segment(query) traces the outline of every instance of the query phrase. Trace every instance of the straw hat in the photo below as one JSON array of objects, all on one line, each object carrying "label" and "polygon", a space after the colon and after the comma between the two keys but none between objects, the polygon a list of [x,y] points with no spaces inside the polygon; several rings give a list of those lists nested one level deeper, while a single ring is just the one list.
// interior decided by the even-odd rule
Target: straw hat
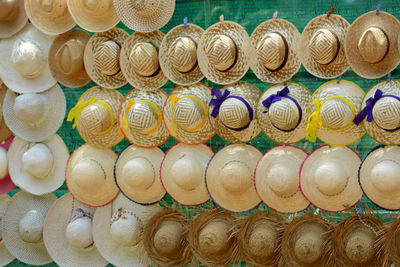
[{"label": "straw hat", "polygon": [[204,144],[196,145],[187,145],[182,143],[178,143],[171,147],[166,154],[160,169],[161,179],[164,188],[173,199],[183,205],[202,205],[210,199],[204,180],[204,176],[207,165],[214,153],[211,148]]},{"label": "straw hat", "polygon": [[2,218],[2,226],[1,230],[3,240],[9,252],[19,260],[26,264],[37,265],[43,265],[52,262],[43,241],[43,224],[48,211],[57,198],[54,194],[48,194],[40,196],[32,195],[23,191],[20,191],[13,196]]},{"label": "straw hat", "polygon": [[320,86],[313,94],[308,106],[308,112],[309,116],[306,134],[306,139],[314,143],[317,137],[326,143],[331,145],[340,146],[352,144],[362,137],[365,133],[364,128],[356,125],[353,121],[362,104],[362,100],[365,94],[359,86],[349,81],[341,80],[338,85],[337,80],[332,80]]},{"label": "straw hat", "polygon": [[235,212],[241,212],[253,209],[262,201],[257,194],[253,183],[254,179],[254,171],[258,161],[262,158],[262,153],[254,146],[246,144],[233,144],[225,147],[216,153],[209,162],[206,170],[205,177],[207,188],[211,197],[218,205],[227,210]]},{"label": "straw hat", "polygon": [[301,148],[293,146],[283,146],[279,145],[269,150],[261,159],[258,163],[255,172],[255,179],[254,181],[257,193],[264,203],[271,208],[282,213],[292,213],[299,212],[307,208],[310,203],[303,195],[299,186],[299,172],[301,165],[307,156],[307,153]]},{"label": "straw hat", "polygon": [[8,88],[18,93],[33,93],[42,92],[54,86],[56,82],[51,73],[48,62],[48,52],[55,37],[46,35],[35,28],[33,25],[29,24],[21,31],[16,35],[11,38],[5,39],[0,42],[0,58],[2,59],[0,62],[0,71],[3,82]]},{"label": "straw hat", "polygon": [[67,87],[74,88],[79,88],[84,86],[91,81],[86,72],[83,61],[85,47],[90,37],[88,32],[78,29],[73,30],[60,35],[54,40],[49,52],[49,64],[52,72],[57,81]]},{"label": "straw hat", "polygon": [[96,86],[91,88],[81,95],[75,107],[71,109],[66,120],[70,121],[74,120],[73,129],[76,125],[79,133],[86,142],[95,147],[101,148],[105,148],[113,146],[119,143],[124,138],[119,128],[118,121],[118,110],[120,105],[123,100],[123,96],[117,91]]},{"label": "straw hat", "polygon": [[10,37],[19,31],[24,27],[28,20],[25,10],[24,5],[24,0],[0,0],[0,38],[8,38]]},{"label": "straw hat", "polygon": [[142,90],[134,89],[127,94],[127,95],[124,99],[119,109],[119,122],[120,128],[125,137],[132,143],[138,146],[147,148],[156,147],[164,143],[169,137],[169,133],[163,122],[162,110],[167,96],[160,88],[154,91],[144,91]]},{"label": "straw hat", "polygon": [[249,51],[250,39],[245,29],[240,25],[231,21],[224,21],[223,23],[219,22],[209,27],[202,35],[198,45],[197,53],[198,63],[201,71],[207,79],[215,83],[224,85],[233,83],[239,81],[246,73],[250,64]]},{"label": "straw hat", "polygon": [[384,244],[385,253],[388,257],[389,258],[387,260],[391,263],[395,263],[395,267],[396,266],[400,264],[400,221],[398,218],[397,220],[392,222],[387,230],[388,231],[380,231],[379,233],[385,235],[383,236],[384,240]]},{"label": "straw hat", "polygon": [[119,192],[118,187],[117,187],[113,178],[113,169],[117,156],[115,152],[110,149],[101,149],[95,148],[87,144],[85,144],[74,151],[69,158],[66,169],[66,174],[65,178],[68,189],[75,198],[86,206],[92,206],[94,207],[103,206],[113,201]]},{"label": "straw hat", "polygon": [[190,85],[202,80],[204,76],[199,67],[197,57],[197,46],[204,31],[201,27],[193,24],[188,24],[186,25],[179,25],[175,27],[166,34],[161,44],[159,53],[160,65],[166,77],[173,82],[180,85]]},{"label": "straw hat", "polygon": [[329,79],[337,77],[345,72],[349,68],[344,49],[345,36],[350,25],[346,19],[339,15],[331,14],[328,16],[324,14],[313,19],[307,24],[302,33],[299,44],[299,57],[306,70],[313,75],[320,78]]},{"label": "straw hat", "polygon": [[213,98],[210,102],[209,107],[210,121],[217,134],[226,141],[232,143],[246,143],[258,136],[261,131],[255,118],[255,114],[257,103],[260,97],[261,93],[257,87],[249,83],[240,81],[240,82],[225,86],[220,89],[213,89],[212,92]]},{"label": "straw hat", "polygon": [[364,78],[371,79],[379,78],[387,74],[396,68],[400,61],[400,54],[398,48],[398,36],[400,32],[400,23],[395,17],[388,13],[381,11],[371,11],[362,15],[355,20],[349,28],[345,40],[344,47],[348,63],[355,73]]},{"label": "straw hat", "polygon": [[0,144],[0,195],[3,194],[7,193],[13,190],[16,186],[11,179],[10,174],[9,176],[8,158],[7,156],[9,148],[14,138],[13,136],[6,140],[7,141],[2,141]]},{"label": "straw hat", "polygon": [[141,148],[134,145],[130,145],[121,152],[115,164],[114,171],[115,180],[119,188],[124,195],[131,200],[137,203],[147,205],[156,203],[164,197],[166,193],[162,185],[160,178],[160,169],[162,161],[164,157],[164,152],[159,148]]},{"label": "straw hat", "polygon": [[155,31],[150,33],[145,33],[135,32],[127,39],[122,47],[120,59],[122,72],[128,82],[133,86],[139,89],[149,91],[155,90],[163,86],[169,79],[164,75],[163,71],[160,67],[159,60],[159,50],[165,34],[160,31]]},{"label": "straw hat", "polygon": [[304,161],[300,170],[300,187],[305,197],[314,205],[324,210],[335,212],[346,210],[359,202],[363,194],[358,182],[358,170],[361,163],[361,159],[357,153],[350,148],[345,146],[341,147],[330,147],[327,145],[323,145],[313,151]]},{"label": "straw hat", "polygon": [[271,139],[279,143],[297,143],[305,138],[308,117],[307,110],[307,106],[311,97],[311,94],[307,87],[299,83],[293,82],[284,82],[286,83],[276,84],[271,86],[263,93],[257,104],[256,117],[262,131]]},{"label": "straw hat", "polygon": [[2,108],[3,118],[9,129],[17,136],[27,141],[34,142],[40,142],[48,139],[55,134],[62,124],[65,116],[66,108],[66,99],[62,89],[57,83],[56,85],[46,91],[39,93],[28,93],[20,94],[10,90],[7,91],[4,100]]},{"label": "straw hat", "polygon": [[151,205],[145,206],[137,204],[127,199],[124,195],[120,194],[113,202],[104,207],[96,209],[93,219],[93,237],[96,245],[101,253],[111,264],[122,267],[135,266],[148,266],[146,255],[142,241],[144,228],[150,218],[163,209],[157,205]]},{"label": "straw hat", "polygon": [[164,123],[172,136],[179,141],[188,144],[198,144],[203,143],[212,138],[216,134],[212,128],[208,114],[207,107],[211,99],[211,93],[209,87],[201,83],[197,83],[189,86],[178,86],[171,92],[164,105],[163,112]]},{"label": "straw hat", "polygon": [[288,80],[297,73],[300,68],[301,64],[298,51],[298,41],[300,38],[300,34],[297,28],[287,20],[277,18],[268,20],[260,24],[253,32],[250,38],[251,40],[251,44],[249,48],[250,52],[250,66],[256,76],[262,81],[272,83],[280,83]]},{"label": "straw hat", "polygon": [[[1,229],[0,230],[0,264],[1,266],[5,266],[12,262],[15,258],[8,250],[5,245],[2,238]],[[11,197],[10,196],[6,194],[2,194],[1,196],[0,194],[0,217],[3,218],[6,210],[10,201],[11,201]]]},{"label": "straw hat", "polygon": [[0,142],[4,141],[10,138],[13,134],[11,130],[8,127],[5,122],[4,117],[2,112],[2,108],[4,103],[4,99],[7,91],[7,87],[3,84],[1,84],[1,79],[0,81]]}]

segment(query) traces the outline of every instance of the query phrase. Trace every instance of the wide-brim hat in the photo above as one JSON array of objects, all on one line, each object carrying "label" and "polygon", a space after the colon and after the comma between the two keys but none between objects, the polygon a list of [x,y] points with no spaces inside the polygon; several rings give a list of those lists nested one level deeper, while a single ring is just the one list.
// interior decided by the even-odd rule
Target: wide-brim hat
[{"label": "wide-brim hat", "polygon": [[300,170],[300,187],[305,197],[314,205],[324,210],[335,212],[343,211],[348,209],[355,205],[361,200],[363,193],[358,182],[358,170],[361,163],[361,158],[356,152],[347,146],[337,147],[330,147],[327,145],[323,145],[313,151],[304,161]]},{"label": "wide-brim hat", "polygon": [[1,114],[0,119],[0,142],[7,140],[13,135],[12,131],[9,129],[5,122],[4,117],[2,113],[2,106],[4,103],[4,99],[7,91],[7,87],[3,84],[1,84],[1,79],[0,81],[0,103],[1,111],[0,109]]},{"label": "wide-brim hat", "polygon": [[14,0],[12,1],[8,1],[10,6],[8,6],[14,14],[8,14],[12,17],[10,17],[6,20],[2,21],[0,24],[0,38],[8,38],[12,36],[21,30],[26,24],[28,20],[24,5],[24,0]]},{"label": "wide-brim hat", "polygon": [[[0,264],[3,266],[5,266],[12,262],[15,258],[8,250],[5,245],[2,238],[1,237],[0,246]],[[11,201],[11,197],[9,195],[5,194],[1,194],[0,197],[0,216],[3,218],[6,210],[10,201]]]},{"label": "wide-brim hat", "polygon": [[268,137],[276,142],[286,144],[299,142],[305,138],[308,117],[307,110],[311,95],[309,89],[300,83],[292,82],[284,82],[286,83],[276,84],[271,86],[264,92],[258,102],[256,112],[256,117],[261,129]]},{"label": "wide-brim hat", "polygon": [[[7,174],[3,177],[0,180],[0,195],[3,194],[7,193],[13,190],[16,186],[13,182],[9,174],[8,169],[8,161],[7,156],[4,158],[1,159],[6,161],[7,170]],[[6,150],[5,151],[7,154],[9,149],[9,148],[14,138],[14,136],[13,136],[8,139],[0,143],[0,149]]]},{"label": "wide-brim hat", "polygon": [[385,251],[386,260],[389,264],[392,263],[396,264],[396,265],[400,264],[400,253],[399,249],[400,233],[400,221],[398,218],[397,220],[390,223],[388,229],[385,231],[379,231],[380,237],[384,243],[382,244]]}]

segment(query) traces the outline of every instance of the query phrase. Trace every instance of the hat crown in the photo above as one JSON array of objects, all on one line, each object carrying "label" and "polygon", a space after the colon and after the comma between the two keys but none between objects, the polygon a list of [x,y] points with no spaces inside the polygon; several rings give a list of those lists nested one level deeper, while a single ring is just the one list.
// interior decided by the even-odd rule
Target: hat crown
[{"label": "hat crown", "polygon": [[340,43],[338,38],[335,33],[330,30],[326,29],[318,29],[311,38],[308,45],[310,50],[311,57],[318,63],[324,65],[329,64],[334,61],[339,51],[340,47]]},{"label": "hat crown", "polygon": [[359,41],[358,45],[358,49],[361,56],[365,61],[372,64],[377,63],[384,59],[389,49],[389,41],[387,36],[383,30],[377,27],[369,27],[362,35]]},{"label": "hat crown", "polygon": [[172,111],[173,117],[174,122],[181,128],[185,130],[194,128],[201,124],[205,117],[204,111],[200,103],[192,99],[187,97],[179,100],[174,107]]},{"label": "hat crown", "polygon": [[64,14],[64,13],[68,13],[68,9],[67,5],[65,1],[57,0],[36,0],[36,1],[38,5],[42,10],[43,11],[47,13],[53,17],[60,16]]},{"label": "hat crown", "polygon": [[18,5],[17,0],[0,0],[0,21],[8,21],[14,18],[16,14],[18,9]]},{"label": "hat crown", "polygon": [[217,70],[222,72],[227,71],[232,68],[236,60],[237,56],[237,48],[233,40],[229,36],[225,35],[215,35],[211,40],[206,49],[206,53],[209,61],[211,65],[215,67]]},{"label": "hat crown", "polygon": [[238,129],[243,127],[247,125],[250,121],[249,112],[246,105],[240,100],[235,98],[228,98],[221,104],[219,114],[219,118],[222,123],[227,126],[231,128]]},{"label": "hat crown", "polygon": [[264,66],[266,68],[271,71],[274,71],[280,68],[285,62],[288,52],[287,43],[283,36],[278,33],[274,32],[266,34],[258,44],[256,50],[257,55],[259,59]]},{"label": "hat crown", "polygon": [[229,245],[230,227],[227,222],[220,220],[213,220],[206,225],[200,232],[198,239],[199,245],[201,250],[208,254],[214,255],[221,254],[228,249],[229,249]]},{"label": "hat crown", "polygon": [[19,234],[21,238],[24,242],[31,243],[37,243],[41,241],[42,239],[43,228],[44,218],[43,214],[40,211],[36,210],[31,210],[25,213],[25,214],[22,218],[19,223]]},{"label": "hat crown", "polygon": [[147,189],[154,183],[155,179],[155,171],[154,167],[151,162],[147,159],[142,157],[138,157],[130,160],[123,166],[122,173],[122,177],[127,183],[130,187],[143,190]]},{"label": "hat crown", "polygon": [[326,101],[322,106],[320,115],[322,121],[325,126],[331,129],[341,129],[345,127],[351,123],[354,117],[353,111],[348,104],[344,101],[338,98],[334,98]]},{"label": "hat crown", "polygon": [[113,240],[118,244],[126,247],[133,246],[137,241],[139,237],[140,233],[140,226],[138,221],[135,217],[127,213],[120,217],[114,222],[112,222],[110,229],[110,233]]},{"label": "hat crown", "polygon": [[133,8],[142,16],[146,17],[151,16],[157,13],[159,10],[161,2],[161,0],[130,0],[130,3]]},{"label": "hat crown", "polygon": [[139,42],[134,45],[129,56],[129,59],[135,72],[142,76],[147,77],[153,76],[160,69],[159,64],[158,53],[157,49],[153,44],[146,42]]},{"label": "hat crown", "polygon": [[257,257],[266,259],[271,257],[275,252],[277,248],[278,244],[278,238],[277,233],[274,229],[270,224],[263,222],[265,223],[260,223],[255,226],[249,235],[248,248],[251,254]]},{"label": "hat crown", "polygon": [[26,78],[33,79],[39,77],[43,71],[45,67],[47,62],[47,58],[45,54],[42,50],[39,44],[32,40],[19,40],[15,42],[12,52],[11,58],[14,68],[19,74]]},{"label": "hat crown", "polygon": [[8,173],[8,165],[7,152],[4,148],[0,147],[0,180],[4,178],[5,178]]},{"label": "hat crown", "polygon": [[308,264],[316,263],[321,257],[323,250],[323,242],[322,233],[318,232],[309,231],[302,234],[296,241],[294,247],[294,253],[296,257],[301,263]]},{"label": "hat crown", "polygon": [[282,98],[281,100],[276,102],[272,103],[268,111],[268,115],[270,120],[273,125],[279,129],[284,130],[290,130],[295,128],[299,121],[300,117],[299,110],[295,103],[291,100],[287,98]]},{"label": "hat crown", "polygon": [[176,221],[168,220],[163,222],[162,222],[154,236],[154,246],[157,251],[162,255],[166,256],[170,256],[175,254],[179,251],[183,237],[183,225]]},{"label": "hat crown", "polygon": [[112,119],[110,114],[108,110],[103,106],[99,104],[95,103],[84,108],[81,113],[77,123],[78,129],[84,128],[90,133],[95,134],[99,134],[105,131],[110,128]]},{"label": "hat crown", "polygon": [[48,177],[51,172],[53,168],[53,163],[54,159],[51,150],[44,144],[39,143],[35,144],[26,151],[24,153],[22,156],[22,162],[24,170],[31,175],[36,178],[40,179],[44,179]]},{"label": "hat crown", "polygon": [[83,249],[88,247],[93,243],[92,228],[92,222],[91,218],[85,217],[81,217],[75,220],[74,220],[67,225],[65,232],[66,238],[68,243],[72,246],[76,248]]},{"label": "hat crown", "polygon": [[74,166],[72,170],[71,177],[76,183],[80,187],[86,190],[94,191],[98,188],[103,184],[106,177],[105,171],[100,163],[94,159],[83,159]]},{"label": "hat crown", "polygon": [[347,256],[353,263],[362,264],[366,263],[372,259],[375,255],[374,242],[375,240],[372,232],[368,231],[359,230],[354,232],[350,234],[345,245],[345,251]]},{"label": "hat crown", "polygon": [[31,93],[27,94],[22,94],[17,96],[15,100],[13,109],[15,114],[17,118],[25,123],[33,126],[37,126],[47,118],[48,105],[47,100],[45,96],[41,94]]},{"label": "hat crown", "polygon": [[252,178],[252,174],[250,169],[245,163],[238,161],[231,161],[224,165],[220,172],[220,178],[222,182],[223,187],[228,191],[234,193],[238,193],[243,192],[248,189],[251,185]]},{"label": "hat crown", "polygon": [[197,46],[195,42],[189,37],[177,37],[171,45],[168,52],[170,64],[177,70],[182,73],[185,73],[190,71],[196,66],[197,62]]},{"label": "hat crown", "polygon": [[338,160],[334,159],[330,159],[329,161],[322,162],[315,170],[314,176],[314,180],[316,184],[318,190],[323,194],[327,196],[334,196],[340,194],[346,187],[349,179],[349,175],[343,167],[343,163]]},{"label": "hat crown", "polygon": [[370,175],[372,184],[380,191],[389,194],[394,194],[400,190],[400,167],[399,163],[398,163],[393,160],[383,160],[375,165],[372,169]]},{"label": "hat crown", "polygon": [[111,9],[113,9],[113,1],[95,0],[81,0],[81,7],[83,7],[89,13],[93,16],[100,16],[104,14],[110,10]]},{"label": "hat crown", "polygon": [[[100,44],[96,49],[94,54],[95,60],[95,66],[102,74],[106,75],[111,76],[115,75],[120,72],[120,60],[119,62],[120,54],[121,49],[119,44],[112,40],[110,40]],[[107,2],[109,1],[104,1]]]},{"label": "hat crown", "polygon": [[292,164],[288,161],[284,162],[278,162],[272,166],[267,175],[267,181],[269,184],[269,188],[277,195],[281,197],[289,197],[295,194],[299,189],[299,177],[297,168]]},{"label": "hat crown", "polygon": [[63,73],[68,75],[75,74],[84,68],[83,62],[84,46],[80,40],[74,39],[70,39],[59,48],[56,53],[56,60],[59,67]]},{"label": "hat crown", "polygon": [[381,128],[388,130],[396,129],[400,127],[400,101],[392,97],[383,97],[378,100],[374,106],[372,112],[375,123]]},{"label": "hat crown", "polygon": [[200,185],[203,180],[204,174],[201,167],[199,163],[195,157],[184,154],[184,155],[177,160],[171,167],[171,175],[175,183],[180,187],[185,190],[190,191],[196,189]]},{"label": "hat crown", "polygon": [[140,133],[145,133],[152,130],[153,129],[157,126],[158,122],[157,114],[155,110],[149,105],[146,103],[135,103],[130,109],[128,112],[128,121],[129,127]]}]

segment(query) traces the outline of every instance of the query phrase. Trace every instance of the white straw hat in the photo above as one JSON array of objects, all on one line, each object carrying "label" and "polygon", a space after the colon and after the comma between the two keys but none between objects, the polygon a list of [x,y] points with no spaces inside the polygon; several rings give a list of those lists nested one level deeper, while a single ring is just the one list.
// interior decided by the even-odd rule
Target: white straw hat
[{"label": "white straw hat", "polygon": [[0,142],[4,141],[10,138],[13,134],[6,124],[4,118],[3,111],[4,99],[7,91],[7,87],[3,84],[1,84],[1,79],[0,81]]},{"label": "white straw hat", "polygon": [[7,155],[8,153],[9,148],[14,138],[14,136],[13,136],[8,139],[7,140],[0,143],[0,194],[4,195],[12,190],[16,188],[16,186],[13,182],[9,174],[8,159]]},{"label": "white straw hat", "polygon": [[[6,247],[4,241],[3,243],[2,232],[1,234],[2,229],[0,229],[0,264],[1,266],[5,266],[12,262],[15,258],[8,250]],[[10,196],[6,194],[1,194],[0,197],[0,217],[3,220],[5,212],[11,200]]]},{"label": "white straw hat", "polygon": [[0,4],[0,38],[8,38],[10,37],[22,29],[26,25],[28,18],[25,11],[24,4],[24,0],[9,0],[5,1],[1,1]]}]

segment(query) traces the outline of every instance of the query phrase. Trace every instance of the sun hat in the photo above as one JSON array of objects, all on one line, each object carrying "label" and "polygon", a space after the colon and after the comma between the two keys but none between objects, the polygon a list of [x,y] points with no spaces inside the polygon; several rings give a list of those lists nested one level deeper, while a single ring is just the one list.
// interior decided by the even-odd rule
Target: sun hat
[{"label": "sun hat", "polygon": [[90,82],[90,78],[86,72],[83,61],[85,47],[90,37],[88,32],[78,29],[73,30],[60,35],[56,38],[50,48],[49,55],[49,62],[50,68],[56,80],[65,86],[72,88],[78,88],[83,86]]},{"label": "sun hat", "polygon": [[214,153],[210,147],[204,144],[196,145],[189,145],[181,143],[177,143],[169,149],[164,158],[160,170],[161,182],[168,193],[174,200],[183,205],[202,205],[210,199],[204,179],[204,176],[207,165]]},{"label": "sun hat", "polygon": [[307,156],[308,154],[302,149],[296,146],[284,145],[278,145],[267,151],[257,164],[254,181],[257,193],[264,203],[272,209],[282,213],[294,213],[302,211],[308,207],[310,203],[303,195],[299,186],[299,172],[301,165]]},{"label": "sun hat", "polygon": [[7,90],[2,107],[4,121],[10,130],[17,136],[27,141],[34,142],[40,142],[48,139],[56,133],[61,126],[65,117],[66,107],[66,99],[63,91],[60,86],[57,84],[51,88],[41,93],[26,93],[20,94],[10,90]]},{"label": "sun hat", "polygon": [[114,171],[115,180],[117,185],[123,194],[129,199],[137,203],[145,205],[153,204],[158,202],[165,196],[166,192],[162,185],[160,178],[160,167],[165,154],[159,147],[151,148],[142,148],[134,145],[130,145],[121,152],[115,164]]},{"label": "sun hat", "polygon": [[0,195],[5,194],[9,192],[14,189],[15,189],[16,185],[13,182],[9,174],[8,159],[7,155],[8,153],[9,148],[14,138],[14,136],[13,136],[6,140],[7,141],[2,141],[0,144]]},{"label": "sun hat", "polygon": [[23,191],[19,191],[12,198],[2,218],[2,226],[1,230],[3,240],[9,252],[13,255],[20,261],[26,264],[35,265],[43,265],[52,262],[52,260],[48,253],[43,240],[43,224],[48,211],[57,198],[54,194],[48,194],[40,196],[36,196]]},{"label": "sun hat", "polygon": [[115,183],[113,175],[113,169],[117,156],[115,152],[110,149],[103,149],[95,148],[87,144],[85,144],[74,151],[71,155],[67,163],[65,179],[69,192],[80,202],[87,206],[97,207],[106,205],[115,199],[119,192],[118,188]]},{"label": "sun hat", "polygon": [[370,11],[357,18],[350,26],[346,35],[344,46],[345,52],[349,65],[356,74],[364,78],[371,79],[379,78],[387,74],[396,68],[400,61],[400,54],[398,48],[398,36],[400,32],[400,22],[393,16],[387,12],[379,11]]},{"label": "sun hat", "polygon": [[271,139],[279,143],[295,143],[304,139],[305,137],[308,117],[307,114],[307,108],[309,101],[311,98],[311,94],[307,87],[299,83],[287,81],[287,82],[273,85],[266,90],[258,101],[256,111],[256,117],[262,131]]},{"label": "sun hat", "polygon": [[[0,227],[0,265],[5,266],[12,262],[15,258],[8,250],[6,247],[2,237],[1,230],[2,230]],[[11,197],[9,195],[5,194],[1,194],[0,197],[0,218],[3,218],[6,210],[10,201],[11,201]]]},{"label": "sun hat", "polygon": [[28,20],[24,6],[24,0],[2,0],[0,3],[0,38],[8,38],[20,31],[26,24]]},{"label": "sun hat", "polygon": [[202,35],[199,42],[197,52],[198,63],[201,71],[207,79],[217,84],[230,84],[239,81],[246,73],[249,68],[250,62],[249,53],[250,39],[246,31],[242,26],[235,22],[229,21],[225,21],[216,23],[208,28]]},{"label": "sun hat", "polygon": [[309,117],[306,132],[306,139],[314,143],[317,137],[324,142],[331,145],[340,146],[352,144],[362,137],[365,133],[365,129],[352,122],[361,106],[362,100],[365,94],[361,88],[355,84],[349,81],[341,80],[338,84],[338,80],[332,80],[320,86],[313,94],[308,105],[308,111]]},{"label": "sun hat", "polygon": [[225,86],[220,89],[212,89],[212,93],[213,97],[209,104],[210,121],[217,134],[226,141],[232,143],[246,143],[258,136],[261,131],[258,125],[254,115],[258,100],[259,100],[261,93],[257,87],[249,83],[240,81],[240,82]]},{"label": "sun hat", "polygon": [[71,109],[67,117],[67,121],[74,121],[72,128],[76,127],[81,137],[89,144],[95,147],[101,148],[105,148],[113,146],[119,143],[124,138],[119,128],[118,119],[118,110],[120,105],[123,100],[123,96],[117,91],[96,86],[89,89],[84,93],[82,94],[74,108]]},{"label": "sun hat", "polygon": [[3,114],[2,109],[4,103],[4,99],[7,91],[7,87],[3,84],[1,84],[2,83],[0,79],[0,141],[1,142],[7,140],[13,135],[12,131],[9,129],[5,122]]},{"label": "sun hat", "polygon": [[379,231],[380,237],[382,238],[385,258],[386,262],[387,260],[386,264],[394,263],[396,267],[396,265],[400,264],[400,221],[398,218],[397,220],[392,222],[388,225],[388,229],[383,231]]},{"label": "sun hat", "polygon": [[254,146],[246,144],[232,144],[225,147],[216,153],[209,162],[206,170],[205,177],[206,184],[209,194],[215,203],[227,210],[234,212],[241,212],[250,210],[256,207],[261,201],[255,190],[254,183],[254,171],[258,161],[262,158],[262,153]]},{"label": "sun hat", "polygon": [[208,114],[207,107],[211,99],[211,91],[209,87],[201,83],[197,83],[189,86],[178,86],[171,92],[164,105],[163,110],[163,116],[165,125],[172,136],[179,141],[188,144],[198,144],[203,143],[212,138],[216,134],[212,128]]},{"label": "sun hat", "polygon": [[160,88],[154,91],[146,91],[134,89],[127,94],[127,95],[124,99],[119,109],[119,124],[122,132],[129,141],[137,146],[150,148],[152,147],[156,147],[164,143],[169,137],[169,133],[163,122],[162,110],[167,96]]}]

